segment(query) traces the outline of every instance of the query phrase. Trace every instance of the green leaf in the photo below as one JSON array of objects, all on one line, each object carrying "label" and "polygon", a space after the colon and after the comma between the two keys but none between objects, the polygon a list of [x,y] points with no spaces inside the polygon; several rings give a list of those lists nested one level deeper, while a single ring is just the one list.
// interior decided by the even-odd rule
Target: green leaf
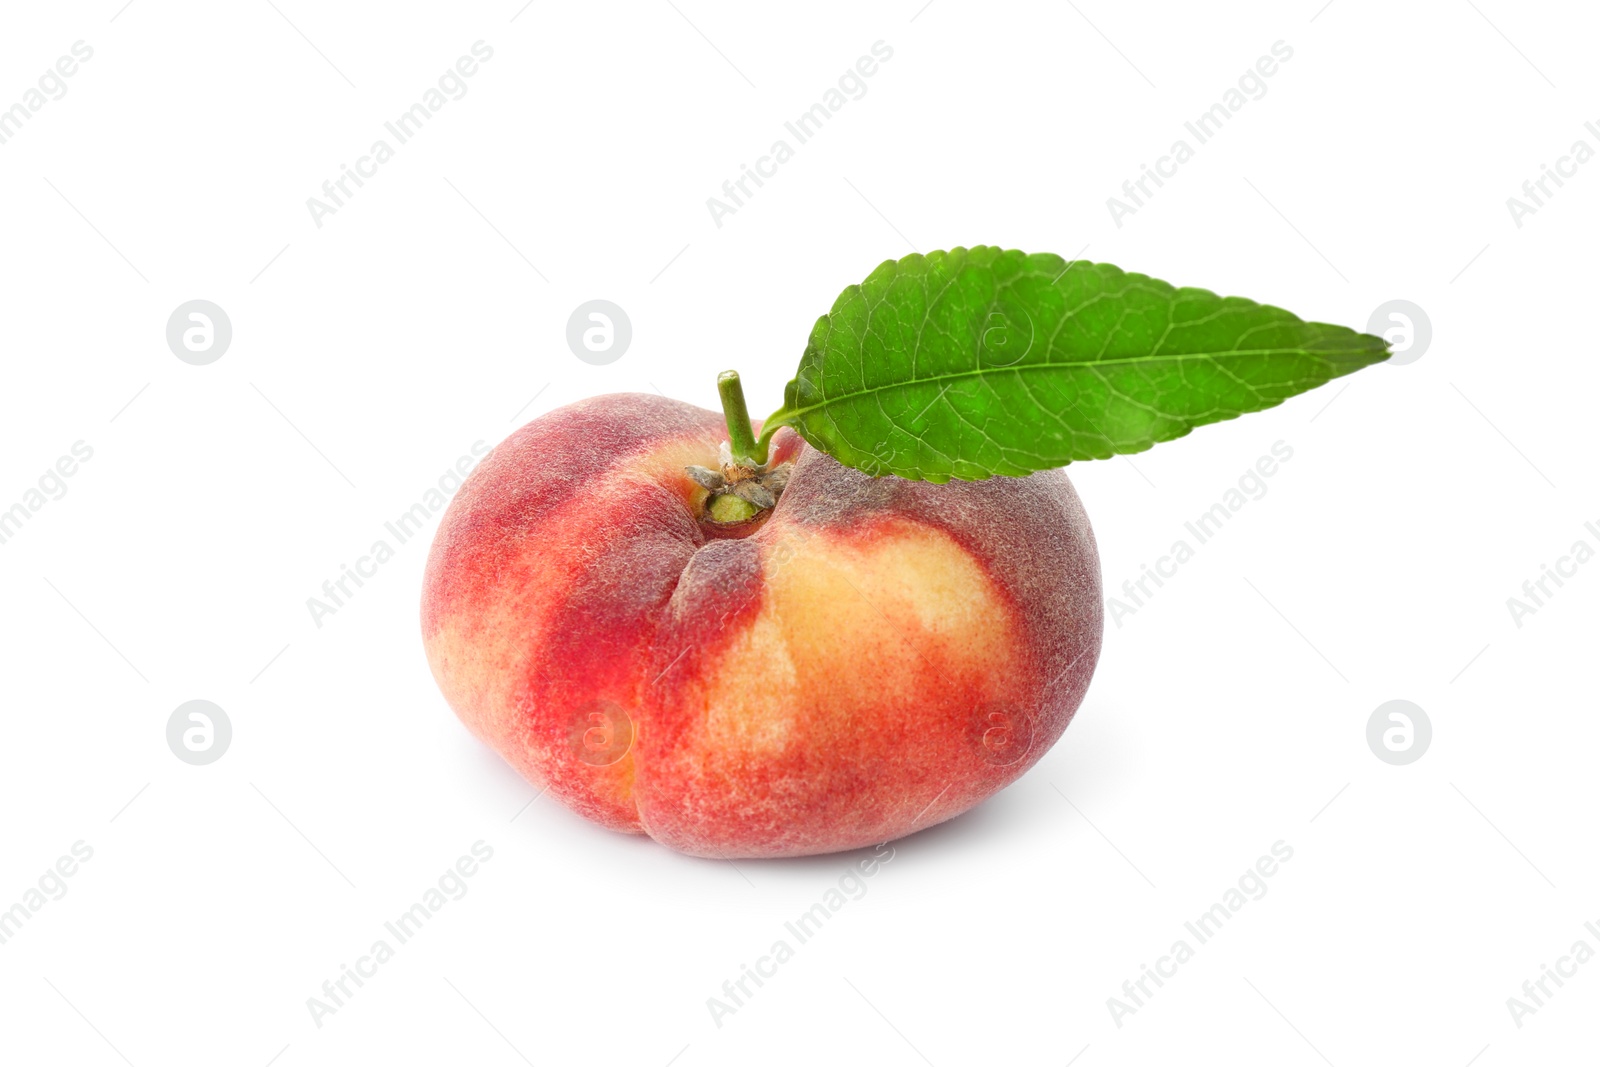
[{"label": "green leaf", "polygon": [[1389,357],[1385,340],[1340,326],[1306,322],[1285,310],[1163,282],[1108,265],[978,246],[884,262],[861,285],[848,287],[815,326],[795,377],[786,388],[785,405],[765,425],[760,452],[778,425],[792,425],[810,444],[863,471],[936,482],[1014,475],[1142,450],[1204,425],[1277,405],[1287,398]]}]

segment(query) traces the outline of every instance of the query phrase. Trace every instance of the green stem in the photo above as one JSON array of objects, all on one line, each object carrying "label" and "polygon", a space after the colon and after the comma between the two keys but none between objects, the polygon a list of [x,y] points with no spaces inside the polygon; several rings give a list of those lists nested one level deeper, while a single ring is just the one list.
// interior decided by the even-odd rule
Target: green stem
[{"label": "green stem", "polygon": [[756,444],[756,451],[760,462],[765,463],[768,457],[769,447],[771,439],[777,430],[788,423],[790,413],[785,409],[781,409],[767,419],[763,425],[763,430]]},{"label": "green stem", "polygon": [[758,447],[752,428],[738,372],[733,370],[727,370],[718,375],[717,384],[729,437],[730,449],[735,461],[758,465],[764,462],[766,457],[766,447]]}]

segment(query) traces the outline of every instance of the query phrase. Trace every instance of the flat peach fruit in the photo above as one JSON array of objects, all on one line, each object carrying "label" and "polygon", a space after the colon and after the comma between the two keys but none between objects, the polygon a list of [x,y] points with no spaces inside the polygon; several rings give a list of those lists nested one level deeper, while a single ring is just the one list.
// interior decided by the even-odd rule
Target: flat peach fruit
[{"label": "flat peach fruit", "polygon": [[770,454],[759,468],[728,453],[724,415],[653,395],[619,394],[584,400],[531,421],[492,451],[467,480],[443,517],[426,566],[421,623],[428,660],[443,694],[466,726],[529,780],[578,813],[616,831],[647,834],[676,850],[708,857],[779,857],[847,850],[896,838],[961,814],[1018,778],[1062,735],[1089,686],[1102,641],[1102,579],[1086,512],[1062,469],[941,485],[862,473],[811,447],[787,426],[770,435]]}]

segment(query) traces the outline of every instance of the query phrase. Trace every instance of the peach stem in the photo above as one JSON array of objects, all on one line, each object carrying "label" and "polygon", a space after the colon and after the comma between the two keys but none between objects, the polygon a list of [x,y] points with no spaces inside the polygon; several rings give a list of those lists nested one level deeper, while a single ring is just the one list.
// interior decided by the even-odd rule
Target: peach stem
[{"label": "peach stem", "polygon": [[730,450],[736,462],[759,466],[764,459],[764,455],[758,456],[758,450],[738,372],[733,370],[727,370],[718,375],[717,384],[729,436]]}]

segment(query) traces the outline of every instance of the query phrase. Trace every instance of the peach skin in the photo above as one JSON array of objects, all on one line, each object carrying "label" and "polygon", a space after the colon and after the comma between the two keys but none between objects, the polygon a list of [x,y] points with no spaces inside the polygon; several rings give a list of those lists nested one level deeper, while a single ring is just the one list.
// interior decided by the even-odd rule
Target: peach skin
[{"label": "peach skin", "polygon": [[779,857],[847,850],[903,836],[961,814],[1019,777],[1062,735],[1085,694],[1098,657],[1103,624],[1099,561],[1088,519],[1064,471],[937,485],[846,468],[784,427],[772,435],[770,460],[756,472],[729,465],[723,415],[652,395],[618,394],[582,401],[543,416],[512,434],[473,471],[442,519],[426,566],[421,615],[426,657],[446,699],[466,726],[528,779],[577,812],[616,831],[644,833],[682,852],[711,857]]}]

